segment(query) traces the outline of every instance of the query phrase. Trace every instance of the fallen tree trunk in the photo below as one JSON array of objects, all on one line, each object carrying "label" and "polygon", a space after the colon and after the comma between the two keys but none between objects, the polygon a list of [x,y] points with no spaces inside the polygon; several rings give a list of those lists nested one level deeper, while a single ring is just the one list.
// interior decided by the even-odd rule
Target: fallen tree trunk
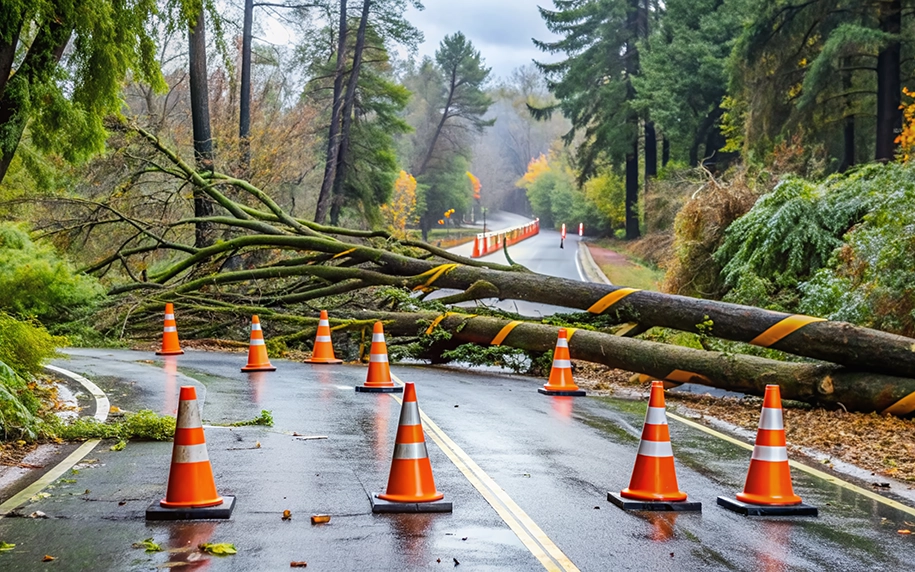
[{"label": "fallen tree trunk", "polygon": [[[170,220],[147,220],[121,212],[114,204],[81,202],[97,210],[94,217],[74,216],[72,227],[62,222],[60,233],[77,234],[117,223],[131,232],[119,249],[84,270],[104,274],[113,266],[122,265],[131,280],[112,287],[110,294],[139,295],[133,307],[139,312],[161,307],[162,301],[195,298],[237,306],[280,309],[334,295],[342,295],[378,285],[427,291],[438,288],[457,288],[461,293],[438,300],[442,304],[493,298],[522,300],[586,310],[606,323],[636,322],[643,328],[659,326],[753,344],[890,376],[915,379],[915,340],[867,328],[733,304],[538,275],[516,265],[507,266],[464,258],[420,242],[396,240],[384,231],[363,231],[324,226],[290,216],[265,192],[245,181],[216,172],[199,173],[147,131],[136,127],[125,127],[141,135],[174,165],[166,169],[149,160],[146,170],[174,177],[205,192],[224,213],[218,216]],[[203,248],[181,242],[182,231],[204,221],[241,235]],[[148,266],[145,258],[157,252],[159,264],[148,278],[137,269]],[[230,199],[224,189],[230,189],[261,208]],[[240,269],[226,261],[244,256],[248,268]],[[114,193],[112,203],[123,195]]]},{"label": "fallen tree trunk", "polygon": [[[705,351],[580,329],[571,331],[569,345],[572,359],[584,360],[679,383],[693,383],[738,392],[762,396],[768,383],[780,385],[782,397],[830,408],[842,407],[849,411],[879,412],[905,415],[915,409],[915,399],[905,399],[915,393],[915,379],[859,371],[828,363],[805,363],[785,362],[744,355]],[[355,328],[366,328],[368,320],[383,320],[387,334],[414,337],[420,327],[428,332],[426,324],[434,324],[462,342],[488,346],[503,332],[501,345],[538,352],[550,351],[555,347],[558,330],[556,326],[458,313],[439,314],[419,313],[355,312],[352,317],[361,321]],[[342,326],[346,320],[331,320]]]}]

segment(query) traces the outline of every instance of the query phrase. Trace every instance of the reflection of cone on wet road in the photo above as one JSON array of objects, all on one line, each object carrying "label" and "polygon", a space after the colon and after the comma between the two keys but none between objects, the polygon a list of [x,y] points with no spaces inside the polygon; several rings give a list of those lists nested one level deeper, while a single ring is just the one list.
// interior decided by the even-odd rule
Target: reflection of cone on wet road
[{"label": "reflection of cone on wet road", "polygon": [[156,355],[180,355],[184,353],[180,347],[173,307],[173,303],[166,303],[164,322],[164,326],[161,350],[156,352]]},{"label": "reflection of cone on wet road", "polygon": [[196,398],[196,392],[194,386],[182,386],[180,390],[178,413],[166,497],[160,502],[149,507],[146,513],[147,520],[172,520],[229,518],[235,503],[235,497],[227,496],[225,500],[217,494],[211,465],[209,461],[202,424]]},{"label": "reflection of cone on wet road", "polygon": [[254,315],[252,318],[249,347],[248,362],[246,366],[240,369],[244,372],[261,371],[274,371],[277,369],[270,364],[261,327],[258,316]]},{"label": "reflection of cone on wet road", "polygon": [[548,395],[571,396],[583,396],[587,393],[579,389],[573,380],[569,348],[566,328],[560,328],[554,354],[553,364],[548,382],[543,388],[538,389],[539,393]]},{"label": "reflection of cone on wet road", "polygon": [[395,443],[393,459],[386,492],[382,494],[373,493],[371,497],[373,512],[452,512],[452,502],[442,500],[444,495],[436,490],[423,432],[414,383],[405,383],[403,401]]},{"label": "reflection of cone on wet road", "polygon": [[608,493],[608,500],[623,509],[632,510],[696,511],[701,510],[701,502],[686,502],[687,494],[679,491],[675,470],[665,408],[663,384],[659,381],[653,381],[640,444],[629,487],[618,493]]},{"label": "reflection of cone on wet road", "polygon": [[402,387],[394,384],[391,376],[386,345],[382,323],[379,321],[374,324],[367,376],[364,385],[355,387],[357,392],[393,393],[403,391]]},{"label": "reflection of cone on wet road", "polygon": [[343,360],[336,359],[332,344],[330,327],[326,310],[321,310],[319,322],[312,355],[306,362],[318,364],[340,364]]},{"label": "reflection of cone on wet road", "polygon": [[736,499],[717,497],[718,504],[730,510],[748,515],[784,515],[817,516],[818,512],[817,508],[802,503],[801,498],[794,494],[788,461],[779,385],[767,385],[755,444],[745,485],[744,491],[736,495]]}]

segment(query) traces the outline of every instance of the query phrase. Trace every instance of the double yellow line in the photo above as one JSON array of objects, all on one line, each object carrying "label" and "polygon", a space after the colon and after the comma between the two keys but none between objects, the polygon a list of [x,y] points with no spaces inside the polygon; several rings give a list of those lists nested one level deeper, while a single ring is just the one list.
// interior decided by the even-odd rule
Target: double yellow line
[{"label": "double yellow line", "polygon": [[[526,547],[549,572],[578,572],[579,570],[554,542],[545,533],[485,471],[481,468],[420,409],[420,413],[424,427],[428,435],[486,500]],[[392,394],[391,396],[401,404],[401,399]],[[392,374],[393,378],[399,383],[403,382]]]}]

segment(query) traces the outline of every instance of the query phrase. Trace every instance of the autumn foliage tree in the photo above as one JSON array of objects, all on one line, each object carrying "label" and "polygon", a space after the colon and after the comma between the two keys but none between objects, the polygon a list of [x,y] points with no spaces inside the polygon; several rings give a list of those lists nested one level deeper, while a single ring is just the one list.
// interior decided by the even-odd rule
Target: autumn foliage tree
[{"label": "autumn foliage tree", "polygon": [[415,223],[416,219],[416,191],[417,185],[416,178],[401,169],[399,176],[394,183],[394,189],[390,201],[380,207],[383,219],[388,230],[396,237],[403,239],[407,237],[407,225]]}]

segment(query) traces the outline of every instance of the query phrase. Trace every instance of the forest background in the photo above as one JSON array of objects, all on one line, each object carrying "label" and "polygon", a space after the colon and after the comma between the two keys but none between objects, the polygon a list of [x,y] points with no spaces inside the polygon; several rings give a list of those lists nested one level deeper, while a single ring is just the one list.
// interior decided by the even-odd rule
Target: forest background
[{"label": "forest background", "polygon": [[[225,176],[251,184],[291,217],[355,231],[387,230],[394,237],[434,242],[458,237],[489,208],[537,216],[546,227],[583,224],[590,235],[615,237],[620,248],[664,269],[666,292],[805,313],[915,337],[915,170],[909,165],[915,143],[915,57],[915,0],[556,0],[538,11],[553,37],[532,40],[545,59],[496,78],[468,37],[456,29],[442,40],[433,58],[415,55],[423,34],[404,15],[422,7],[417,0],[274,2],[191,0],[1,0],[0,5],[0,300],[1,320],[0,359],[8,365],[0,398],[5,430],[25,435],[40,406],[30,380],[57,344],[122,344],[150,332],[124,318],[138,302],[124,295],[171,272],[176,250],[215,248],[239,238],[238,229],[221,227],[214,203],[198,184],[176,183],[176,167],[161,157],[166,149],[204,178]],[[239,248],[210,264],[229,271],[276,256],[276,252]],[[200,338],[240,332],[243,323],[203,318],[184,334]],[[309,336],[288,334],[271,349],[299,348]],[[291,41],[281,45],[270,42],[278,21]],[[226,195],[243,205],[246,195],[237,189]],[[286,296],[311,286],[289,283]],[[325,303],[344,305],[353,300],[328,297]]]}]

